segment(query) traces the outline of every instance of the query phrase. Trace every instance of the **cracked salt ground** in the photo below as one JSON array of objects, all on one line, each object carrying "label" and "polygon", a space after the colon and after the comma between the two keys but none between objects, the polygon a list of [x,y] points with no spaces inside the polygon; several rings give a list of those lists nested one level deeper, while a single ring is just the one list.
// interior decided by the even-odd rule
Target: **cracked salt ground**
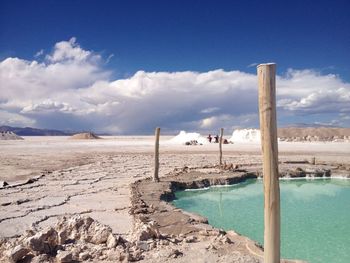
[{"label": "cracked salt ground", "polygon": [[[109,219],[107,224],[111,226],[114,232],[126,235],[131,227],[131,220],[128,214],[127,209],[129,205],[129,194],[127,188],[129,181],[125,176],[118,176],[115,172],[120,164],[116,161],[119,159],[112,159],[109,164],[104,165],[100,162],[90,165],[72,168],[67,171],[59,171],[43,178],[34,184],[11,189],[3,189],[0,194],[2,204],[10,201],[15,195],[18,200],[26,199],[26,201],[18,205],[16,201],[5,206],[0,216],[0,235],[6,237],[13,237],[18,235],[35,223],[39,228],[43,226],[54,218],[67,214],[86,214],[99,215],[99,220],[103,222],[103,218],[120,218],[116,224]],[[121,189],[117,191],[119,185]],[[114,177],[110,176],[115,173]]]},{"label": "cracked salt ground", "polygon": [[[39,180],[31,184],[1,190],[0,195],[2,210],[0,217],[0,237],[15,237],[20,235],[27,229],[33,226],[40,229],[57,221],[58,216],[67,215],[81,214],[88,215],[111,227],[114,233],[128,236],[132,227],[132,219],[128,213],[130,206],[130,194],[128,188],[134,177],[146,177],[151,175],[152,154],[140,155],[126,154],[114,156],[97,156],[96,161],[90,164],[68,168],[54,172],[43,177]],[[189,162],[208,163],[203,155],[195,156],[186,156],[182,158],[170,153],[163,162],[162,174],[172,171],[176,167],[180,167]]]}]

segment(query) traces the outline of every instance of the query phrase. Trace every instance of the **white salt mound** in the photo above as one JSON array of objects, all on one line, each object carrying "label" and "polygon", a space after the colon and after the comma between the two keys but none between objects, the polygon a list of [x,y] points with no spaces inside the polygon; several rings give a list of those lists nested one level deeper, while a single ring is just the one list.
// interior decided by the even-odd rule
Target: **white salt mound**
[{"label": "white salt mound", "polygon": [[0,135],[0,140],[23,140],[23,138],[14,133],[10,131],[5,131],[7,132],[1,132]]},{"label": "white salt mound", "polygon": [[168,141],[171,143],[176,144],[184,144],[187,142],[193,141],[195,140],[200,144],[205,144],[207,143],[207,139],[199,134],[200,133],[186,133],[185,131],[181,131],[178,135]]},{"label": "white salt mound", "polygon": [[102,138],[98,136],[93,133],[89,132],[85,133],[82,133],[76,134],[70,137],[72,139],[100,139]]},{"label": "white salt mound", "polygon": [[234,130],[234,131],[231,138],[228,140],[234,142],[240,142],[244,143],[249,142],[260,143],[261,141],[261,135],[260,130],[256,129],[236,129],[238,130]]}]

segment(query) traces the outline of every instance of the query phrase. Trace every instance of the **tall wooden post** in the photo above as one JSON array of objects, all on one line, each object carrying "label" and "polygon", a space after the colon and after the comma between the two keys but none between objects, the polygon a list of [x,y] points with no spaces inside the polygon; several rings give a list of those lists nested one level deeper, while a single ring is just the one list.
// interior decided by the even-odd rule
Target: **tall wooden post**
[{"label": "tall wooden post", "polygon": [[159,145],[160,129],[158,126],[155,131],[155,157],[154,170],[154,174],[153,181],[155,182],[159,182]]},{"label": "tall wooden post", "polygon": [[278,160],[277,128],[276,119],[276,91],[275,84],[276,64],[272,63],[267,64],[261,64],[257,66],[259,90],[259,108],[260,122],[261,140],[263,160],[264,201],[264,263],[275,263],[280,262],[280,196],[279,183]]},{"label": "tall wooden post", "polygon": [[220,133],[219,148],[220,153],[219,156],[219,161],[221,167],[222,164],[222,147],[223,137],[223,133],[224,129],[222,128],[220,129]]}]

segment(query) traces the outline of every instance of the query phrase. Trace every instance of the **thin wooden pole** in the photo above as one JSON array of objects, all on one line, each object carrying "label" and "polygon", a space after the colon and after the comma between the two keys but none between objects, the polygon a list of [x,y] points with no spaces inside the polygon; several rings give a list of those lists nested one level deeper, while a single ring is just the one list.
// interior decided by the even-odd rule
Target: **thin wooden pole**
[{"label": "thin wooden pole", "polygon": [[311,162],[311,164],[316,165],[316,158],[314,157],[312,157]]},{"label": "thin wooden pole", "polygon": [[219,148],[220,153],[219,158],[220,167],[222,164],[222,149],[223,135],[224,129],[222,128],[220,129],[220,133]]},{"label": "thin wooden pole", "polygon": [[264,200],[264,263],[275,263],[280,262],[280,196],[279,183],[278,160],[277,128],[276,119],[276,89],[275,84],[276,64],[272,63],[267,64],[261,64],[257,66],[259,89],[259,104],[260,126],[263,161]]},{"label": "thin wooden pole", "polygon": [[160,129],[158,126],[155,131],[155,157],[154,170],[154,174],[153,181],[155,182],[159,182],[159,145]]}]

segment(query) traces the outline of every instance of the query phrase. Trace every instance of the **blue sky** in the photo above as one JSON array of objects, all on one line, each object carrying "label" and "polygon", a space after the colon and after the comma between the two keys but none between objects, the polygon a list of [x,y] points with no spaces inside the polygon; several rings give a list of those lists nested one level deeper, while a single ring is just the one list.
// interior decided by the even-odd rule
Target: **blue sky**
[{"label": "blue sky", "polygon": [[[206,130],[215,129],[222,125],[229,128],[251,126],[257,126],[255,99],[248,99],[255,96],[250,78],[256,74],[256,63],[276,61],[282,86],[279,98],[280,125],[286,125],[297,122],[316,123],[349,126],[347,100],[349,95],[350,67],[350,1],[90,1],[1,1],[0,3],[0,55],[2,79],[0,101],[0,122],[7,124],[28,125],[47,128],[76,129],[80,128],[107,131],[114,133],[147,133],[156,125],[162,125],[171,130],[185,129],[196,130]],[[168,112],[164,107],[168,105],[155,105],[151,93],[169,91],[162,96],[181,97],[187,92],[174,88],[180,84],[193,94],[208,90],[204,97],[212,96],[212,101],[199,98],[186,102],[193,106],[175,105]],[[65,74],[60,65],[86,80],[68,78],[57,86],[57,80],[48,73],[58,69],[63,78]],[[242,105],[238,110],[224,98],[235,99],[243,90],[247,92],[246,102],[251,106]],[[79,104],[87,98],[94,101],[95,112],[78,112],[79,107],[92,108]],[[131,125],[129,119],[142,114],[148,116],[146,124]],[[28,77],[33,95],[21,95]],[[211,79],[211,83],[220,82],[226,89],[197,80],[205,77]],[[104,116],[115,113],[118,117],[97,121],[98,113]],[[73,101],[67,90],[78,90],[82,93]],[[151,103],[167,114],[159,115],[146,103]],[[183,72],[190,72],[193,76],[176,76]],[[13,79],[13,75],[21,76],[22,82]],[[218,90],[213,95],[210,87]],[[39,66],[30,66],[34,60]],[[32,83],[44,83],[42,87]],[[151,82],[148,73],[153,73]],[[329,104],[329,109],[320,106]],[[132,110],[131,116],[124,113]],[[293,94],[293,89],[301,91]],[[138,74],[139,70],[146,75]],[[138,112],[133,109],[140,107]]]}]

